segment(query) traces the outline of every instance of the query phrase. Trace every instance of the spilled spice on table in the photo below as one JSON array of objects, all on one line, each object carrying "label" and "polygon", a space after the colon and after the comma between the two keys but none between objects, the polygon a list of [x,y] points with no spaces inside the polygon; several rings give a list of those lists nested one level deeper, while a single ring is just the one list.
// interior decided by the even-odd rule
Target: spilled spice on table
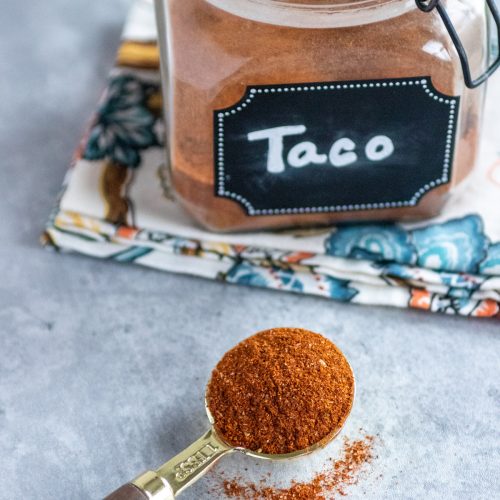
[{"label": "spilled spice on table", "polygon": [[376,458],[374,451],[375,438],[368,435],[356,440],[344,439],[342,454],[338,459],[330,459],[328,465],[307,482],[292,481],[289,488],[278,488],[269,484],[269,476],[256,483],[246,482],[240,478],[227,479],[220,472],[216,477],[217,483],[211,489],[211,493],[217,495],[224,494],[226,498],[237,498],[243,500],[324,500],[348,495],[347,487],[357,484],[366,466]]}]

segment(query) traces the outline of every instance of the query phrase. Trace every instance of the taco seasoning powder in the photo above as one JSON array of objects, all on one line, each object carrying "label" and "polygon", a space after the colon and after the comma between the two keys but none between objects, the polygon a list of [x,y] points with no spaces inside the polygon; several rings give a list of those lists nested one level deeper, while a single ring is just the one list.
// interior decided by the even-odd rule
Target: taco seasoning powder
[{"label": "taco seasoning powder", "polygon": [[207,390],[207,404],[214,420],[214,425],[219,435],[231,445],[267,454],[285,454],[304,449],[332,436],[342,427],[352,407],[354,395],[354,378],[351,368],[342,353],[331,341],[320,335],[306,330],[294,328],[277,328],[261,332],[245,340],[226,353],[213,371]]},{"label": "taco seasoning powder", "polygon": [[212,474],[211,483],[211,493],[218,498],[222,495],[228,498],[236,498],[242,500],[324,500],[347,496],[349,492],[348,488],[356,484],[366,475],[369,464],[376,458],[375,449],[376,437],[368,435],[355,440],[344,439],[341,455],[335,459],[329,459],[322,471],[317,473],[307,482],[292,480],[290,487],[277,487],[273,485],[270,476],[264,477],[259,482],[249,482],[240,477],[229,478],[222,472]]},{"label": "taco seasoning powder", "polygon": [[[164,92],[169,125],[168,140],[172,179],[179,200],[197,221],[208,228],[222,231],[324,224],[342,220],[379,220],[418,219],[437,215],[453,189],[467,177],[475,163],[480,131],[484,86],[474,90],[466,88],[455,48],[438,14],[421,12],[412,0],[157,0],[162,58],[164,69]],[[312,158],[308,165],[300,155],[282,173],[266,174],[264,153],[259,148],[260,160],[242,168],[247,158],[237,147],[231,173],[219,172],[218,157],[220,150],[215,125],[218,111],[230,109],[249,119],[234,106],[248,106],[244,100],[250,87],[307,87],[308,83],[345,83],[427,78],[438,95],[460,97],[460,105],[457,109],[453,152],[445,179],[423,187],[415,201],[400,205],[405,198],[384,199],[375,206],[372,198],[371,177],[386,168],[379,189],[392,188],[388,195],[414,181],[427,162],[422,160],[422,147],[414,158],[395,142],[393,163],[369,162],[362,151],[369,138],[392,121],[381,112],[376,127],[368,132],[358,130],[361,119],[347,128],[344,117],[364,112],[354,97],[353,109],[339,117],[330,106],[318,106],[310,118],[321,128],[320,116],[329,135],[320,147],[306,120],[293,106],[283,108],[282,126],[307,124],[307,133],[284,137],[284,158],[295,142],[304,141],[302,152]],[[467,51],[472,72],[475,76],[484,70],[488,56],[484,2],[476,0],[446,1],[442,0]],[[329,194],[339,191],[352,193],[365,189],[360,205],[331,208],[301,204],[304,197],[323,190],[330,203],[337,203]],[[227,188],[241,175],[240,187],[252,186],[251,194],[258,191],[262,203],[285,196],[288,200],[279,211],[262,210],[252,216],[241,192]],[[419,104],[400,118],[400,126],[393,124],[389,134],[401,134],[407,146],[419,141],[415,134],[434,126],[431,117],[419,127],[412,126],[413,111],[419,112]],[[353,150],[364,163],[335,169],[326,159],[331,142],[339,137],[347,139],[340,154]],[[351,179],[350,190],[342,189],[332,179],[322,182],[324,175],[345,175]],[[289,189],[276,190],[284,174],[304,182],[292,181]],[[254,121],[265,130],[269,124],[264,110]],[[266,140],[258,140],[246,146],[265,148]],[[393,101],[388,101],[387,113],[398,112]],[[443,149],[446,133],[446,120],[443,130]]]}]

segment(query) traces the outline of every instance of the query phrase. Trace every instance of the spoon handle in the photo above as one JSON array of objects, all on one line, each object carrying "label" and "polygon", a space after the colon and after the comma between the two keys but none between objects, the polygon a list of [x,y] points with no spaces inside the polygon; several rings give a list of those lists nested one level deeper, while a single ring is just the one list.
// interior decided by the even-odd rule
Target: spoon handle
[{"label": "spoon handle", "polygon": [[141,475],[133,481],[123,486],[109,496],[104,500],[172,500],[182,491],[197,480],[218,460],[224,455],[236,450],[220,440],[211,427],[204,435],[183,451],[167,462],[155,471],[148,471]]}]

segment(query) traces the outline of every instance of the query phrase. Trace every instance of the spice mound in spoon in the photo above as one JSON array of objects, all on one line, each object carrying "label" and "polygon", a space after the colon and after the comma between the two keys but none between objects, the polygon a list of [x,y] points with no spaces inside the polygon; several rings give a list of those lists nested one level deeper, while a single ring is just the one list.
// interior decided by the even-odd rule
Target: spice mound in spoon
[{"label": "spice mound in spoon", "polygon": [[320,335],[306,330],[294,328],[277,328],[260,332],[243,341],[226,353],[213,371],[207,390],[207,406],[214,420],[214,425],[219,435],[231,445],[266,454],[284,454],[302,450],[331,437],[340,430],[352,407],[354,395],[354,377],[350,366],[342,353],[331,341]]}]

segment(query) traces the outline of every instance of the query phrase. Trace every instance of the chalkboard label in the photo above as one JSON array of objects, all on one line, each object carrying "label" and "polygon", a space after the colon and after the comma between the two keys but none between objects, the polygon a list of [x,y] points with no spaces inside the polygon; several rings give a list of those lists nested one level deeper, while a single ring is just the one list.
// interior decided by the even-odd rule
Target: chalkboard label
[{"label": "chalkboard label", "polygon": [[408,79],[315,83],[248,87],[244,97],[231,107],[214,111],[215,163],[215,195],[237,201],[250,216],[308,213],[323,213],[416,206],[426,193],[450,181],[460,98],[438,93],[428,76]]}]

